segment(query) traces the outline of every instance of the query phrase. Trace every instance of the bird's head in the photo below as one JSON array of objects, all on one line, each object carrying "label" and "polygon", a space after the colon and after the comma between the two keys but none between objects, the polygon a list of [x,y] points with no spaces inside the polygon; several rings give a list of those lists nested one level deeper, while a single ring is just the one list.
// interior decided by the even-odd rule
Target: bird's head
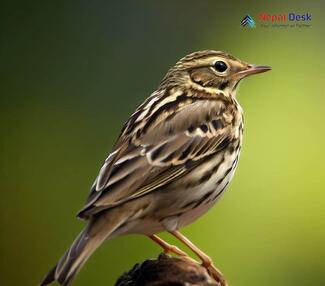
[{"label": "bird's head", "polygon": [[232,93],[236,88],[241,79],[254,74],[265,72],[272,68],[268,66],[255,66],[242,61],[226,53],[218,51],[206,50],[208,51],[201,51],[190,54],[178,61],[174,67],[170,70],[165,79],[165,81],[174,82],[178,84],[189,84],[207,89],[210,88]]}]

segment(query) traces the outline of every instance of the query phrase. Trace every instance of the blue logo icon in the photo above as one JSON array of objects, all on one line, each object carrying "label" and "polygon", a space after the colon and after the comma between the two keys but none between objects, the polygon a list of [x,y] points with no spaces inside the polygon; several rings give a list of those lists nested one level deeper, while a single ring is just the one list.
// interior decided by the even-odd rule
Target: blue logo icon
[{"label": "blue logo icon", "polygon": [[255,22],[253,18],[249,15],[247,15],[242,19],[241,24],[244,28],[245,27],[247,26],[251,28],[255,28]]}]

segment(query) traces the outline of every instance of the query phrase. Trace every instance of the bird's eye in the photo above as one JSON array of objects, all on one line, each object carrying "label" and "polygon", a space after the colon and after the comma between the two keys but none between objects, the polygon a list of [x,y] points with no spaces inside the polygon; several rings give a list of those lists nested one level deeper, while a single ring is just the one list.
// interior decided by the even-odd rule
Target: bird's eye
[{"label": "bird's eye", "polygon": [[227,69],[228,68],[225,62],[221,61],[216,61],[214,65],[214,68],[219,72],[225,72]]}]

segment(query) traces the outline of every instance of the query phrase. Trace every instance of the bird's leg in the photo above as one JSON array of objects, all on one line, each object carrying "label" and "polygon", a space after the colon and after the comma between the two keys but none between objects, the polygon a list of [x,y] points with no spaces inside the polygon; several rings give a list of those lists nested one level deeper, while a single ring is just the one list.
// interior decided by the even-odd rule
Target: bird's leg
[{"label": "bird's leg", "polygon": [[228,286],[227,282],[224,277],[220,270],[214,265],[212,259],[206,254],[202,251],[196,246],[186,237],[178,231],[171,231],[170,233],[189,248],[201,259],[202,263],[202,264],[208,271],[213,278],[222,286]]},{"label": "bird's leg", "polygon": [[171,245],[156,235],[149,235],[148,237],[160,246],[162,247],[165,253],[172,253],[180,256],[187,257],[188,257],[188,255],[176,246],[172,245]]}]

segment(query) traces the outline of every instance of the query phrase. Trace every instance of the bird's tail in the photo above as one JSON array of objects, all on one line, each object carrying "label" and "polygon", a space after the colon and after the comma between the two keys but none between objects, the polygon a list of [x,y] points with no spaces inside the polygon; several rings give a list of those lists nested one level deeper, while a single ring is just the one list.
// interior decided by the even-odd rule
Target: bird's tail
[{"label": "bird's tail", "polygon": [[40,286],[44,286],[49,284],[54,281],[56,281],[61,285],[68,286],[84,264],[91,255],[110,235],[115,230],[118,225],[113,223],[109,226],[107,225],[107,221],[103,221],[103,217],[99,217],[99,218],[91,220],[88,225],[78,236],[70,247],[61,258],[58,262],[51,270],[46,276],[41,283]]}]

